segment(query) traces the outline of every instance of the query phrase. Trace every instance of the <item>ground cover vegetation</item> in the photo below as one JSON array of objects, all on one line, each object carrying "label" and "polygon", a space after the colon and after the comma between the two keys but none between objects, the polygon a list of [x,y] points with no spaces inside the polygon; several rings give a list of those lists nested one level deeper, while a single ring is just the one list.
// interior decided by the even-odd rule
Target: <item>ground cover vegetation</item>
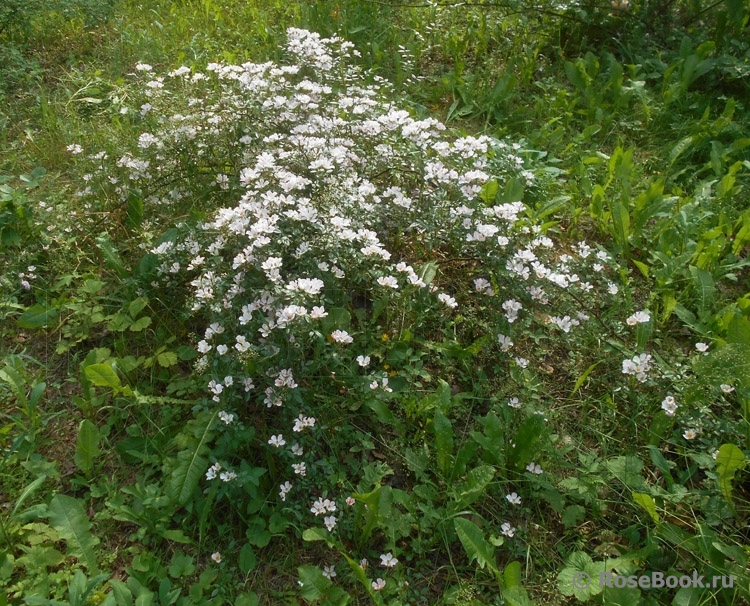
[{"label": "ground cover vegetation", "polygon": [[[247,2],[204,0],[7,0],[0,8],[0,338],[0,604],[676,604],[745,604],[749,602],[750,304],[748,285],[750,138],[750,12],[744,2],[495,3]],[[703,579],[706,587],[599,587],[599,574],[640,575],[652,572]]]}]

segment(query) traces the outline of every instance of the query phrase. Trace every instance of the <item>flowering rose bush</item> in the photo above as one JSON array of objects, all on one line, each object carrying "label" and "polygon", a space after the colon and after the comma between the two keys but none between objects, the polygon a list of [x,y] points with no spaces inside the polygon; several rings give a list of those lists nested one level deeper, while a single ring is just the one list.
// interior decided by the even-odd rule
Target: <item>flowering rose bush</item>
[{"label": "flowering rose bush", "polygon": [[[466,480],[443,511],[446,520],[485,494],[499,504],[497,534],[511,540],[518,531],[503,515],[518,523],[524,482],[544,482],[539,453],[546,411],[523,405],[525,390],[539,384],[533,376],[546,355],[605,334],[638,325],[638,353],[622,347],[615,376],[634,375],[633,388],[652,379],[655,362],[643,349],[651,316],[646,309],[612,322],[606,316],[617,310],[616,268],[607,252],[582,243],[562,250],[522,197],[544,198],[547,178],[519,145],[484,137],[455,137],[436,119],[419,119],[395,105],[384,82],[366,77],[348,62],[355,51],[344,41],[290,28],[287,43],[288,64],[209,64],[205,73],[180,68],[160,77],[145,63],[136,67],[144,96],[139,107],[122,111],[141,131],[132,148],[92,152],[87,158],[95,164],[80,195],[88,205],[109,204],[108,210],[142,208],[149,225],[145,238],[152,267],[149,289],[182,293],[201,330],[195,337],[196,369],[207,389],[184,433],[183,452],[164,463],[169,495],[184,506],[201,490],[244,510],[260,528],[283,528],[278,516],[303,526],[323,525],[305,538],[322,539],[346,553],[367,551],[367,539],[385,551],[383,566],[397,573],[405,539],[411,540],[418,507],[404,490],[379,491],[390,470],[374,465],[357,439],[379,433],[357,430],[355,422],[407,434],[409,440],[432,442],[433,438],[399,426],[400,417],[429,413],[441,482]],[[473,356],[492,364],[496,377],[476,392],[487,400],[473,445],[454,456],[449,411],[453,401],[446,379]],[[364,565],[347,560],[374,598],[392,590],[387,578],[366,579]],[[666,416],[674,416],[679,407],[671,395],[661,405]],[[466,519],[450,535],[463,541],[472,524]],[[427,475],[415,453],[410,470],[419,478]],[[396,511],[386,516],[379,508],[385,493]],[[422,537],[410,543],[414,551],[436,544]],[[423,520],[421,532],[443,523],[438,518]],[[330,581],[336,570],[327,565],[324,576]],[[481,368],[461,371],[476,379]]]}]

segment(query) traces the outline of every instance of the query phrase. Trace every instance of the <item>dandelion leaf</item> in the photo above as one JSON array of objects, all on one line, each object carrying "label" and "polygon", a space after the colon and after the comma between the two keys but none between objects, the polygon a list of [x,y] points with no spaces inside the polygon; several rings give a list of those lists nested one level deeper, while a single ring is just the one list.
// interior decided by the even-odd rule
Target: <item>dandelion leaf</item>
[{"label": "dandelion leaf", "polygon": [[489,465],[482,465],[473,469],[467,474],[466,481],[457,488],[458,498],[455,505],[459,508],[463,508],[476,501],[483,496],[487,487],[494,477],[495,469]]},{"label": "dandelion leaf", "polygon": [[655,523],[659,523],[660,519],[658,513],[656,512],[656,508],[654,500],[650,494],[634,492],[632,494],[634,502],[643,507]]},{"label": "dandelion leaf", "polygon": [[716,458],[718,482],[722,495],[726,498],[728,502],[732,503],[732,481],[737,471],[745,467],[746,461],[743,451],[733,444],[727,443],[720,447]]},{"label": "dandelion leaf", "polygon": [[520,586],[513,586],[503,590],[502,595],[506,603],[510,606],[532,606],[533,604],[524,588]]},{"label": "dandelion leaf", "polygon": [[435,435],[435,441],[438,466],[443,474],[447,474],[453,458],[453,430],[449,419],[438,409],[433,420],[433,427]]},{"label": "dandelion leaf", "polygon": [[494,548],[485,540],[483,531],[475,524],[467,519],[458,517],[454,519],[454,526],[457,534],[470,560],[476,560],[480,568],[484,569],[486,566],[494,572],[498,571],[495,561]]},{"label": "dandelion leaf", "polygon": [[504,584],[506,588],[510,588],[520,586],[522,575],[520,562],[514,561],[505,566],[503,573]]},{"label": "dandelion leaf", "polygon": [[208,445],[213,436],[211,427],[218,411],[214,413],[204,412],[194,420],[188,423],[188,428],[178,437],[178,441],[184,441],[186,447],[178,453],[176,462],[170,472],[166,487],[167,494],[175,503],[183,505],[188,502],[198,486],[201,478],[208,468],[209,462],[207,456],[210,450]]},{"label": "dandelion leaf", "polygon": [[527,418],[518,430],[513,440],[508,456],[509,465],[518,470],[522,469],[534,459],[543,438],[546,432],[545,421],[541,415],[534,414]]},{"label": "dandelion leaf", "polygon": [[74,460],[77,467],[84,473],[89,473],[93,467],[95,458],[100,454],[99,446],[100,436],[98,427],[88,419],[84,419],[79,426],[78,435]]},{"label": "dandelion leaf", "polygon": [[49,522],[67,544],[67,553],[75,557],[93,573],[98,570],[95,548],[99,541],[91,532],[91,524],[80,501],[67,495],[58,494],[52,500],[48,509]]}]

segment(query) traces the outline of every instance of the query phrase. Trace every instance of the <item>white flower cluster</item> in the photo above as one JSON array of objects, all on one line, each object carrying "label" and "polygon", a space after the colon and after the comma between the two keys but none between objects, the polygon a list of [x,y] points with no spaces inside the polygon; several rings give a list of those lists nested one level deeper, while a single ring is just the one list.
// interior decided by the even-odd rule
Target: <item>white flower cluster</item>
[{"label": "white flower cluster", "polygon": [[643,354],[636,355],[629,359],[624,360],[622,363],[622,373],[635,376],[638,381],[642,383],[648,379],[648,373],[651,368],[652,355],[643,353]]},{"label": "white flower cluster", "polygon": [[[219,417],[226,431],[235,431],[245,410],[259,410],[299,436],[290,447],[277,426],[262,439],[279,457],[303,457],[316,424],[311,391],[326,385],[319,377],[331,377],[338,395],[342,385],[335,375],[350,369],[346,390],[358,383],[365,398],[387,398],[404,380],[382,371],[377,351],[368,340],[376,333],[355,323],[351,293],[364,293],[379,305],[401,301],[441,322],[469,305],[490,305],[496,312],[499,350],[525,354],[522,327],[543,317],[565,334],[589,319],[577,303],[557,306],[560,291],[570,291],[580,300],[596,287],[614,294],[618,288],[604,277],[610,257],[581,242],[565,254],[529,218],[523,201],[501,202],[492,192],[504,190],[500,182],[514,175],[533,188],[537,181],[523,161],[523,147],[485,137],[452,137],[436,119],[420,119],[392,104],[383,85],[369,86],[345,60],[354,53],[349,42],[290,28],[286,50],[293,64],[209,64],[205,74],[182,67],[161,78],[146,64],[135,66],[146,92],[137,120],[145,126],[132,150],[113,157],[117,178],[102,168],[80,193],[95,197],[94,180],[125,202],[135,188],[145,192],[146,207],[183,205],[212,193],[207,222],[171,232],[143,247],[158,258],[157,285],[189,289],[189,306],[210,324],[196,339],[197,370],[206,374],[207,398],[222,408]],[[415,264],[413,250],[437,250],[442,246],[459,258],[482,258],[482,265],[465,274],[466,292],[441,291],[437,263]],[[317,499],[311,510],[331,531],[337,525],[332,501]],[[302,487],[320,466],[298,458],[290,466]],[[645,381],[650,356],[624,361],[623,371]],[[230,482],[237,475],[215,463],[205,477]],[[293,486],[289,480],[279,484],[279,498],[284,502]],[[532,362],[521,355],[509,362],[525,370]],[[385,567],[397,565],[391,553],[381,556]],[[328,357],[337,364],[313,374]],[[520,497],[514,492],[505,498],[519,506]],[[514,396],[507,404],[517,409],[521,402]],[[83,147],[75,145],[70,152],[83,156]],[[193,159],[194,175],[184,166]],[[542,473],[537,464],[529,472]]]},{"label": "white flower cluster", "polygon": [[651,319],[649,310],[643,310],[636,312],[626,319],[626,323],[631,326],[636,325],[642,323],[648,323]]}]

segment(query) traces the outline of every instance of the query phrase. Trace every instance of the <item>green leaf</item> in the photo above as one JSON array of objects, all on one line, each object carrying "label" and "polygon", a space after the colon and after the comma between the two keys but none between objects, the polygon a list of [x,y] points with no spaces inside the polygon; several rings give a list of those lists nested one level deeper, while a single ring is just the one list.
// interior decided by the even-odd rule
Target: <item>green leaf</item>
[{"label": "green leaf", "polygon": [[521,585],[521,580],[522,576],[521,571],[521,563],[517,561],[513,561],[506,566],[503,572],[503,578],[505,587],[508,588],[516,587]]},{"label": "green leaf", "polygon": [[143,316],[134,322],[129,326],[129,330],[135,332],[139,332],[150,326],[152,321],[150,316]]},{"label": "green leaf", "polygon": [[234,602],[234,606],[259,606],[260,602],[258,595],[254,591],[249,593],[242,593],[237,596]]},{"label": "green leaf", "polygon": [[131,194],[128,199],[127,220],[127,224],[130,229],[133,230],[137,229],[143,222],[144,208],[143,199],[139,196]]},{"label": "green leaf", "polygon": [[619,456],[608,460],[605,465],[613,475],[627,486],[636,489],[645,487],[645,480],[640,474],[643,468],[643,463],[640,458],[632,456]]},{"label": "green leaf", "polygon": [[172,558],[172,559],[168,568],[168,572],[171,577],[177,579],[184,576],[188,576],[192,575],[196,568],[194,564],[194,558],[185,554],[181,551],[177,551]]},{"label": "green leaf", "polygon": [[707,312],[715,297],[716,289],[715,283],[713,277],[710,272],[692,265],[689,268],[698,296],[698,308],[701,313]]},{"label": "green leaf", "polygon": [[97,295],[103,288],[106,284],[104,281],[91,279],[85,279],[80,289],[83,292],[92,295]]},{"label": "green leaf", "polygon": [[649,429],[648,445],[657,447],[666,436],[667,436],[674,424],[674,417],[671,417],[663,411],[658,411],[654,418]]},{"label": "green leaf", "polygon": [[98,585],[109,578],[110,574],[101,574],[89,579],[80,569],[76,571],[74,576],[68,587],[69,606],[86,606],[88,597]]},{"label": "green leaf", "polygon": [[455,503],[456,509],[462,509],[474,502],[483,496],[487,487],[493,479],[495,474],[495,470],[493,466],[487,465],[481,465],[469,471],[465,482],[456,489],[457,495]]},{"label": "green leaf", "polygon": [[561,519],[565,527],[568,528],[575,526],[580,522],[584,520],[585,514],[585,507],[578,505],[571,505],[566,507],[561,517]]},{"label": "green leaf", "polygon": [[180,587],[172,588],[172,583],[168,577],[163,577],[160,582],[158,588],[159,602],[161,606],[168,606],[177,602],[182,590]]},{"label": "green leaf", "polygon": [[502,595],[506,603],[510,606],[533,606],[534,603],[530,599],[525,589],[520,586],[508,587],[502,591]]},{"label": "green leaf", "polygon": [[672,606],[698,606],[703,603],[703,591],[700,589],[692,587],[683,587],[677,591],[672,601]]},{"label": "green leaf", "polygon": [[145,281],[150,281],[153,277],[162,260],[156,255],[151,253],[147,253],[140,260],[133,274]]},{"label": "green leaf", "polygon": [[257,557],[252,545],[250,543],[246,543],[241,550],[239,556],[238,564],[243,574],[247,574],[256,568],[257,564]]},{"label": "green leaf", "polygon": [[371,534],[376,524],[380,520],[388,519],[391,514],[391,510],[393,498],[392,489],[389,485],[376,487],[373,491],[363,494],[354,494],[356,500],[364,502],[367,506],[364,510],[363,514],[364,520],[364,525],[361,529],[360,534],[363,539],[367,539]]},{"label": "green leaf", "polygon": [[195,349],[187,345],[183,345],[176,348],[175,352],[180,360],[185,361],[190,361],[198,357],[198,353]]},{"label": "green leaf", "polygon": [[81,501],[67,495],[57,494],[52,500],[48,508],[48,513],[50,524],[66,542],[68,555],[76,557],[92,573],[97,572],[98,568],[95,548],[99,541],[91,532],[91,524],[84,511]]},{"label": "green leaf", "polygon": [[486,334],[475,340],[472,344],[465,348],[465,351],[472,356],[475,356],[480,353],[485,346],[493,340],[492,335]]},{"label": "green leaf", "polygon": [[540,443],[546,432],[544,417],[538,414],[532,414],[523,423],[518,430],[512,441],[512,445],[508,455],[509,464],[517,470],[523,470],[531,461],[535,459]]},{"label": "green leaf", "polygon": [[79,426],[76,448],[76,453],[74,459],[76,465],[83,473],[87,474],[92,470],[95,458],[99,455],[99,444],[100,436],[98,428],[95,424],[85,418]]},{"label": "green leaf", "polygon": [[672,149],[667,157],[672,165],[676,160],[682,153],[693,145],[695,139],[694,136],[688,136],[679,141]]},{"label": "green leaf", "polygon": [[443,413],[440,409],[437,409],[433,420],[433,427],[435,435],[436,451],[438,466],[441,471],[444,475],[448,474],[452,462],[453,446],[453,431],[450,421]]},{"label": "green leaf", "polygon": [[344,606],[349,603],[351,597],[342,588],[334,586],[329,590],[321,603],[321,606]]},{"label": "green leaf", "polygon": [[427,285],[431,284],[437,274],[438,268],[437,263],[433,261],[429,261],[422,265],[418,273],[419,278]]},{"label": "green leaf", "polygon": [[599,574],[605,571],[605,565],[601,562],[594,562],[585,552],[574,552],[568,556],[565,567],[558,575],[557,579],[560,592],[566,596],[574,596],[580,601],[586,601],[595,595],[601,593],[603,588],[599,584]]},{"label": "green leaf", "polygon": [[276,512],[269,517],[268,522],[268,527],[271,532],[275,534],[279,534],[284,532],[286,528],[292,525],[292,521],[277,512]]},{"label": "green leaf", "polygon": [[496,198],[497,194],[499,190],[499,186],[497,180],[493,179],[486,182],[483,186],[479,194],[480,199],[486,203],[489,206],[493,204]]},{"label": "green leaf", "polygon": [[248,527],[246,531],[246,537],[251,544],[260,548],[267,546],[271,539],[271,533],[266,528],[266,523],[264,519],[260,517],[256,517],[248,523]]},{"label": "green leaf", "polygon": [[169,541],[184,544],[189,544],[194,543],[192,539],[185,535],[183,529],[172,529],[170,530],[165,530],[160,533],[161,537]]},{"label": "green leaf", "polygon": [[133,606],[134,602],[132,592],[124,582],[114,579],[109,581],[115,600],[116,606]]},{"label": "green leaf", "polygon": [[351,315],[348,310],[341,308],[329,308],[327,316],[321,319],[321,329],[323,333],[327,335],[337,329],[348,329],[351,322]]},{"label": "green leaf", "polygon": [[167,495],[177,504],[184,505],[189,501],[198,486],[201,478],[209,466],[207,456],[210,451],[208,444],[213,437],[211,427],[219,411],[217,409],[213,414],[206,412],[200,414],[198,418],[189,423],[189,430],[197,437],[189,440],[189,447],[178,453],[176,466],[171,470],[166,486]]},{"label": "green leaf", "polygon": [[39,382],[34,385],[29,396],[29,407],[32,411],[39,402],[46,388],[46,382]]},{"label": "green leaf", "polygon": [[524,192],[524,183],[520,178],[512,177],[506,183],[503,192],[498,201],[502,203],[509,203],[523,200]]},{"label": "green leaf", "polygon": [[674,483],[674,479],[671,474],[671,468],[659,449],[653,445],[648,446],[651,460],[664,477],[667,487],[670,488]]},{"label": "green leaf", "polygon": [[47,477],[46,475],[41,475],[29,484],[23,491],[16,501],[12,511],[9,517],[13,518],[21,506],[29,496],[30,496],[43,484]]},{"label": "green leaf", "polygon": [[161,352],[157,357],[157,361],[160,366],[166,368],[176,365],[178,362],[178,358],[176,352]]},{"label": "green leaf", "polygon": [[627,209],[622,202],[617,202],[614,206],[612,216],[614,224],[614,234],[616,242],[625,250],[627,250],[630,233],[630,217]]},{"label": "green leaf", "polygon": [[118,252],[111,242],[107,234],[103,234],[96,238],[96,244],[104,261],[106,266],[116,272],[120,278],[127,277],[129,273],[127,269],[124,265]]},{"label": "green leaf", "polygon": [[494,549],[485,539],[482,530],[474,523],[464,518],[458,517],[454,519],[454,526],[457,534],[471,562],[476,559],[478,566],[483,569],[487,566],[492,572],[499,573],[495,560]]},{"label": "green leaf", "polygon": [[398,428],[401,424],[399,420],[393,413],[385,402],[376,398],[371,398],[365,401],[365,405],[374,412],[379,422],[385,424],[390,425]]},{"label": "green leaf", "polygon": [[571,393],[571,396],[575,394],[580,388],[594,369],[604,360],[600,360],[600,361],[590,365],[584,372],[577,380],[573,389]]},{"label": "green leaf", "polygon": [[86,585],[86,576],[80,568],[75,573],[69,585],[68,589],[69,603],[73,606],[83,606],[83,602],[82,598]]},{"label": "green leaf", "polygon": [[119,312],[111,316],[107,325],[108,330],[115,332],[121,332],[128,328],[132,323],[132,319],[128,315]]},{"label": "green leaf", "polygon": [[300,594],[307,602],[313,602],[321,599],[329,588],[332,586],[332,582],[323,575],[321,570],[315,566],[301,566],[297,568],[299,576],[299,581],[301,585]]},{"label": "green leaf", "polygon": [[490,462],[497,464],[503,467],[505,466],[505,425],[496,414],[490,412],[481,422],[483,426],[483,431],[481,434],[477,431],[471,432],[471,438],[482,447],[485,460],[490,459]]},{"label": "green leaf", "polygon": [[12,366],[11,366],[9,361],[6,361],[6,365],[0,372],[0,379],[6,382],[10,387],[17,400],[18,405],[22,408],[27,408],[28,400],[26,394],[26,382],[23,376]]},{"label": "green leaf", "polygon": [[20,245],[23,241],[19,232],[15,228],[8,226],[0,229],[0,243],[6,246],[16,246]]},{"label": "green leaf", "polygon": [[385,363],[393,366],[397,366],[403,363],[407,358],[411,352],[409,345],[403,341],[395,341],[393,344],[385,360]]},{"label": "green leaf", "polygon": [[660,522],[660,518],[656,510],[655,502],[649,494],[634,492],[632,494],[634,502],[644,508],[650,516],[654,522],[658,524]]},{"label": "green leaf", "polygon": [[583,70],[575,63],[567,61],[564,64],[564,70],[567,77],[571,84],[582,93],[587,89],[587,84],[582,77]]},{"label": "green leaf", "polygon": [[54,322],[60,314],[56,308],[41,304],[36,304],[29,308],[16,320],[19,327],[27,329],[38,329],[43,328]]},{"label": "green leaf", "polygon": [[719,487],[723,495],[730,504],[732,503],[732,481],[737,471],[745,467],[746,461],[744,453],[735,445],[727,442],[720,447],[716,458],[718,481]]},{"label": "green leaf", "polygon": [[89,365],[84,368],[84,373],[86,377],[93,385],[103,387],[108,387],[118,392],[122,388],[120,378],[109,364],[102,363]]},{"label": "green leaf", "polygon": [[641,604],[641,593],[640,589],[631,587],[613,587],[605,586],[602,596],[602,603],[608,606],[631,606]]},{"label": "green leaf", "polygon": [[360,563],[343,553],[343,556],[347,562],[351,570],[354,575],[363,585],[363,586],[369,590],[370,584],[366,574]]},{"label": "green leaf", "polygon": [[304,541],[312,542],[317,541],[323,541],[330,542],[331,537],[329,533],[322,528],[312,527],[314,528],[309,528],[303,531],[302,537]]},{"label": "green leaf", "polygon": [[651,322],[641,322],[635,329],[635,341],[639,351],[644,351],[653,331],[653,326]]}]

